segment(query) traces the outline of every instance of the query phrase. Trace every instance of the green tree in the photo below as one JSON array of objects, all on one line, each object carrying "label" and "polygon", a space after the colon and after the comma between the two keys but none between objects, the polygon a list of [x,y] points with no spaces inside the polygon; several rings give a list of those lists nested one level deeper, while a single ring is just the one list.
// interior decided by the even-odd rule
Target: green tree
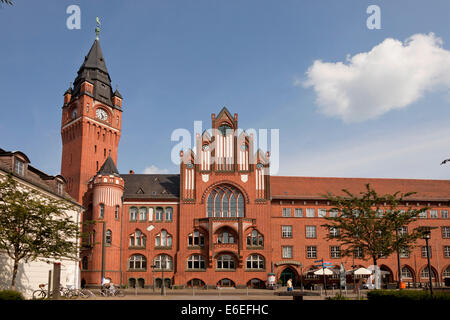
[{"label": "green tree", "polygon": [[344,256],[353,255],[356,250],[362,250],[362,258],[365,260],[371,258],[374,265],[377,265],[377,261],[380,257],[387,256],[400,249],[407,249],[413,247],[415,242],[421,235],[420,231],[416,229],[404,234],[399,234],[399,228],[406,226],[417,219],[420,213],[425,211],[429,208],[414,209],[409,206],[406,210],[398,208],[404,205],[405,199],[416,193],[413,192],[403,193],[397,192],[391,195],[379,195],[367,183],[365,192],[361,192],[359,196],[355,195],[344,189],[345,196],[334,196],[329,193],[326,197],[331,203],[334,208],[332,209],[338,212],[337,216],[331,217],[325,217],[328,223],[321,225],[329,229],[334,228],[338,230],[338,233],[330,233],[326,236],[328,240],[337,240],[342,244],[341,253]]},{"label": "green tree", "polygon": [[75,206],[68,201],[60,200],[50,197],[46,197],[34,190],[27,191],[20,187],[15,179],[10,175],[0,183],[0,251],[4,251],[13,261],[13,271],[11,283],[11,290],[15,289],[18,268],[20,261],[29,262],[39,258],[46,259],[58,259],[63,258],[78,259],[78,249],[79,225],[66,214],[67,210],[74,210]]}]

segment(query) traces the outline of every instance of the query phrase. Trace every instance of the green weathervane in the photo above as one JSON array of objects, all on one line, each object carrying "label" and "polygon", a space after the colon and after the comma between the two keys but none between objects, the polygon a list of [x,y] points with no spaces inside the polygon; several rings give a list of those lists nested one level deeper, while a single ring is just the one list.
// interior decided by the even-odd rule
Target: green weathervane
[{"label": "green weathervane", "polygon": [[96,17],[96,19],[97,25],[95,29],[96,34],[96,38],[97,40],[99,39],[100,27],[101,23],[100,22],[99,17]]}]

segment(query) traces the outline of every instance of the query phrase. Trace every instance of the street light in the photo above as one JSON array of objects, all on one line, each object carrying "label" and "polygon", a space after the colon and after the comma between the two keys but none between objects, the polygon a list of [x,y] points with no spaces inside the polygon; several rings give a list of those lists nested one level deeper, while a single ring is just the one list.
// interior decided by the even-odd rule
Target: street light
[{"label": "street light", "polygon": [[156,265],[154,264],[151,265],[153,276],[153,292],[155,292],[155,271]]},{"label": "street light", "polygon": [[161,295],[165,295],[165,287],[164,271],[167,266],[166,256],[162,257],[161,258],[160,266],[162,273],[162,280],[161,291]]},{"label": "street light", "polygon": [[301,273],[300,277],[301,285],[301,289],[302,293],[304,291],[303,282],[303,273],[302,268],[303,266],[301,262],[299,265]]},{"label": "street light", "polygon": [[422,231],[422,238],[425,239],[426,243],[426,250],[428,266],[429,279],[430,289],[430,293],[431,297],[433,297],[432,280],[432,272],[430,264],[429,243],[428,245],[428,242],[431,237],[431,231],[428,229],[426,229]]}]

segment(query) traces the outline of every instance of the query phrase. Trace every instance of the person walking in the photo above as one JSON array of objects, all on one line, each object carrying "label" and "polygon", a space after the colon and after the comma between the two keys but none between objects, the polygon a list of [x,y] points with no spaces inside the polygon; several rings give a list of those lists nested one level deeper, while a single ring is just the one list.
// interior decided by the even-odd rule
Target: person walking
[{"label": "person walking", "polygon": [[293,290],[292,279],[290,278],[287,282],[287,291],[289,291],[289,292]]}]

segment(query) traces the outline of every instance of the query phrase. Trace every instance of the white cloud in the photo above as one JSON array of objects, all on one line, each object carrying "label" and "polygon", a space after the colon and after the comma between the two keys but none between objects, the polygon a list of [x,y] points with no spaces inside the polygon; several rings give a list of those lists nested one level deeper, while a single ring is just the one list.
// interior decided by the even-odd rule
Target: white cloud
[{"label": "white cloud", "polygon": [[150,166],[145,168],[144,170],[144,174],[166,174],[168,173],[168,169],[161,169],[155,166],[156,165],[152,165]]},{"label": "white cloud", "polygon": [[[342,119],[346,123],[363,121],[376,118],[392,110],[404,108],[421,98],[425,93],[439,89],[450,89],[450,52],[442,48],[442,40],[432,33],[428,34],[415,34],[403,42],[389,37],[368,52],[358,53],[352,57],[348,56],[346,62],[323,62],[317,59],[306,72],[307,80],[302,83],[307,88],[312,87],[317,95],[316,102],[319,111],[325,115]],[[298,80],[293,84],[298,86]]]}]

